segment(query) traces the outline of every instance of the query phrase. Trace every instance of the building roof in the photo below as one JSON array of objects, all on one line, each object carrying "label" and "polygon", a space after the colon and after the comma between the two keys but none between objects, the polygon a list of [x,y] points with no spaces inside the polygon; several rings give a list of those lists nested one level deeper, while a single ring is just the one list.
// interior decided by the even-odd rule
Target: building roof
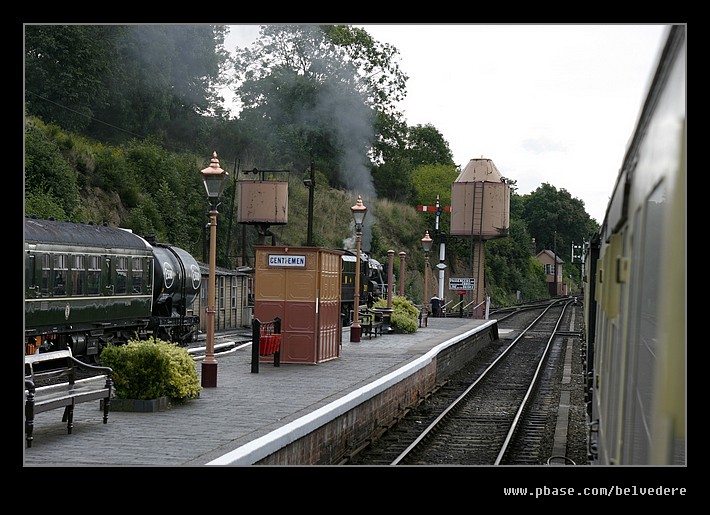
[{"label": "building roof", "polygon": [[[249,275],[249,272],[253,270],[249,267],[240,267],[237,269],[230,269],[222,267],[215,266],[215,275],[225,275],[240,276]],[[209,275],[209,265],[198,261],[198,264],[202,275]]]},{"label": "building roof", "polygon": [[464,169],[460,173],[454,182],[478,182],[482,181],[487,182],[504,182],[502,175],[494,164],[490,159],[481,158],[479,159],[471,159]]},{"label": "building roof", "polygon": [[[535,256],[539,259],[542,254],[544,254],[548,256],[551,260],[555,260],[555,253],[550,250],[544,249]],[[556,262],[559,263],[565,263],[563,262],[565,261],[560,258],[559,252],[556,256]]]}]

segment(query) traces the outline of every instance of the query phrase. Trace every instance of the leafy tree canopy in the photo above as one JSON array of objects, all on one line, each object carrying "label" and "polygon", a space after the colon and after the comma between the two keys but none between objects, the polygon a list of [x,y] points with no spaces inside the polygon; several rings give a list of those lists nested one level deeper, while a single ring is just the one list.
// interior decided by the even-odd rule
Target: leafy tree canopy
[{"label": "leafy tree canopy", "polygon": [[222,100],[216,92],[223,81],[221,74],[226,57],[223,45],[226,26],[187,25],[25,25],[25,50],[26,104],[28,114],[40,116],[43,120],[89,136],[117,143],[136,137],[158,135],[180,145],[189,146],[195,126],[204,126],[201,116],[217,108]]},{"label": "leafy tree canopy", "polygon": [[312,159],[318,159],[332,186],[361,191],[365,197],[373,197],[375,193],[370,172],[371,164],[369,156],[377,138],[375,127],[379,112],[392,112],[397,100],[404,95],[406,79],[395,61],[397,49],[374,41],[365,31],[347,26],[285,25],[268,25],[260,27],[260,37],[251,48],[236,49],[234,67],[239,85],[237,90],[243,109],[240,117],[252,128],[260,127],[265,156],[274,162],[304,170]]}]

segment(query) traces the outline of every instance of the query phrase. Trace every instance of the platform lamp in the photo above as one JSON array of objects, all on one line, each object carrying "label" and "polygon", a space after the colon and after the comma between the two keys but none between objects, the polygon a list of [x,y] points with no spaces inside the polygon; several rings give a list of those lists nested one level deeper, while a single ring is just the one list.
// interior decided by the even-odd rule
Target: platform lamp
[{"label": "platform lamp", "polygon": [[206,309],[207,318],[206,329],[206,354],[202,364],[202,376],[201,383],[203,387],[217,387],[217,363],[214,352],[215,279],[216,257],[216,247],[217,207],[229,174],[219,166],[219,161],[215,150],[209,166],[201,171],[202,177],[210,204],[210,241],[208,295],[208,305]]},{"label": "platform lamp", "polygon": [[399,295],[403,297],[404,295],[404,290],[405,268],[405,260],[406,252],[402,251],[399,253],[400,259],[400,270],[399,291]]},{"label": "platform lamp", "polygon": [[425,259],[424,282],[424,300],[423,304],[424,314],[428,316],[428,275],[427,273],[429,265],[429,253],[432,247],[433,241],[430,237],[427,229],[425,235],[421,240],[422,246],[425,253]]},{"label": "platform lamp", "polygon": [[351,207],[352,214],[356,228],[356,264],[355,275],[354,308],[353,321],[351,327],[350,338],[350,342],[360,342],[362,330],[359,321],[359,301],[360,279],[360,254],[361,244],[362,226],[368,209],[363,205],[361,195],[358,195],[357,203]]}]

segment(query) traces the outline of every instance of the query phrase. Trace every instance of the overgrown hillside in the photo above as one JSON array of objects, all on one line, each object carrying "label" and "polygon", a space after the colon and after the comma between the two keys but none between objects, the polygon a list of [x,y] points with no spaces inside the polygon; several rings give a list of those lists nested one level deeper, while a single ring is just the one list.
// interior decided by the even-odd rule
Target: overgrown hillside
[{"label": "overgrown hillside", "polygon": [[[199,260],[207,261],[207,203],[200,173],[212,157],[171,153],[149,142],[133,142],[117,147],[107,146],[44,124],[38,119],[28,118],[26,129],[25,184],[25,213],[43,218],[52,217],[80,222],[106,223],[127,228],[142,236],[155,235],[159,241],[168,242],[186,249]],[[308,189],[303,183],[304,175],[298,172],[273,174],[275,180],[287,180],[289,185],[288,224],[270,226],[268,235],[259,235],[255,227],[237,223],[236,181],[254,178],[229,163],[220,164],[231,175],[218,211],[218,265],[228,267],[253,264],[253,245],[260,243],[282,245],[307,245]],[[365,199],[368,210],[363,231],[362,249],[388,267],[388,250],[394,250],[394,273],[399,273],[399,252],[406,252],[405,295],[419,303],[422,297],[425,258],[420,241],[427,229],[434,235],[433,218],[412,206],[386,199]],[[516,292],[520,291],[522,301],[547,296],[541,265],[532,256],[526,223],[514,216],[509,237],[486,243],[487,289],[495,305],[507,305],[517,302]],[[313,213],[313,245],[331,248],[355,248],[354,228],[350,208],[356,201],[356,193],[328,187],[326,178],[316,171]],[[467,276],[468,242],[462,239],[452,239],[447,247],[447,276]],[[430,257],[429,295],[438,291],[438,251],[435,247]]]}]

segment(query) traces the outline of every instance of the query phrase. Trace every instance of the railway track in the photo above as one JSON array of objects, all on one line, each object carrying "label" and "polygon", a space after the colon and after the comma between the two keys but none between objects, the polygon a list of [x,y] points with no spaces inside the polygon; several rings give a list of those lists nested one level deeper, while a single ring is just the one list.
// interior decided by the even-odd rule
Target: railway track
[{"label": "railway track", "polygon": [[[215,355],[224,354],[234,352],[246,345],[251,345],[252,340],[250,331],[244,330],[238,331],[231,331],[215,334],[214,339],[214,349]],[[206,347],[206,343],[205,339],[202,335],[188,347],[188,353],[192,356],[195,361],[200,361],[205,358]]]},{"label": "railway track", "polygon": [[440,465],[445,464],[470,465],[542,464],[551,451],[548,436],[554,429],[557,399],[551,386],[559,372],[558,364],[561,345],[552,345],[569,301],[557,301],[544,306],[535,306],[499,316],[499,326],[507,335],[480,352],[471,364],[440,386],[437,391],[390,428],[367,448],[349,458],[348,465]]}]

